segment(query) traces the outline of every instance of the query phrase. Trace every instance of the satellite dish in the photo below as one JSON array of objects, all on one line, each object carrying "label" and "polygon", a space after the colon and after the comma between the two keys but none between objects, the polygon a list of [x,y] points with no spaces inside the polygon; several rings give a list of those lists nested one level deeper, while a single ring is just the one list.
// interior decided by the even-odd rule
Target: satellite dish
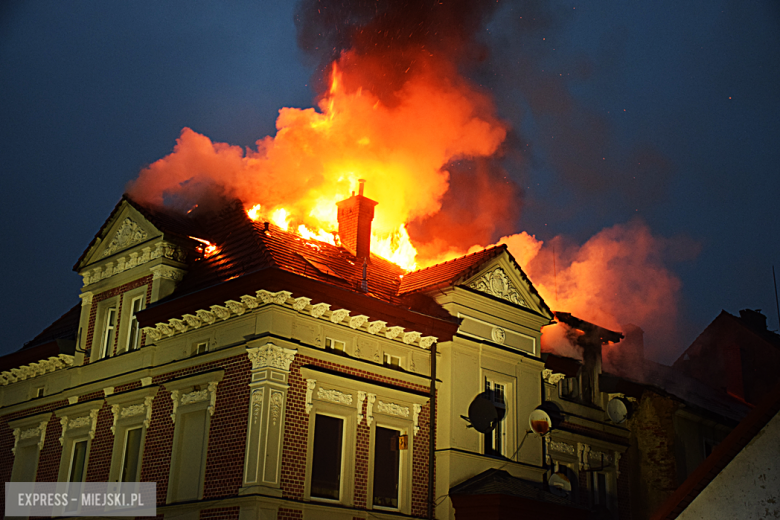
[{"label": "satellite dish", "polygon": [[535,433],[543,435],[549,432],[552,428],[552,421],[549,415],[543,409],[537,409],[532,411],[529,417],[529,422],[531,430]]},{"label": "satellite dish", "polygon": [[562,472],[556,472],[549,477],[548,482],[550,491],[555,495],[561,497],[567,497],[571,491],[572,487],[569,478]]},{"label": "satellite dish", "polygon": [[492,431],[503,416],[504,409],[499,414],[499,410],[491,398],[488,392],[483,392],[475,397],[468,409],[468,419],[472,427],[481,433],[488,433]]},{"label": "satellite dish", "polygon": [[632,410],[630,402],[624,398],[618,397],[609,401],[607,408],[607,413],[611,421],[617,424],[621,424],[630,418]]}]

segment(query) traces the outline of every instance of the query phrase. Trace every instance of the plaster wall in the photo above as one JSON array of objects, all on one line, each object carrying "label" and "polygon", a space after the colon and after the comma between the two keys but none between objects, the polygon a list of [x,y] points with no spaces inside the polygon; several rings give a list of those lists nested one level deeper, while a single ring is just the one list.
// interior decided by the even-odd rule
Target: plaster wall
[{"label": "plaster wall", "polygon": [[736,518],[767,519],[780,517],[780,414],[777,414],[757,435],[713,480],[681,514],[678,518],[682,520],[730,520]]}]

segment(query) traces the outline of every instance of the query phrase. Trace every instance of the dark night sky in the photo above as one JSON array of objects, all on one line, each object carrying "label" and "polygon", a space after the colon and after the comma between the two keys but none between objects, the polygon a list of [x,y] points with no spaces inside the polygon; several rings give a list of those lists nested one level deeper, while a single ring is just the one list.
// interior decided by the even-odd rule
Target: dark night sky
[{"label": "dark night sky", "polygon": [[[515,129],[511,138],[524,167],[507,169],[524,189],[522,216],[515,226],[546,240],[563,233],[580,244],[605,227],[641,218],[655,234],[688,244],[667,265],[683,281],[679,305],[681,332],[678,353],[723,309],[735,314],[742,308],[763,308],[772,330],[778,328],[772,277],[772,263],[780,267],[780,219],[777,211],[780,180],[780,6],[776,1],[626,1],[541,3],[504,1],[479,37],[489,53],[468,75],[493,93],[500,114]],[[0,355],[15,350],[77,302],[82,279],[70,270],[124,191],[125,186],[145,166],[169,153],[184,126],[220,141],[249,147],[265,135],[274,135],[278,108],[313,106],[315,62],[297,49],[292,2],[81,2],[5,2],[0,9],[0,158],[5,287],[2,313],[5,330]]]}]

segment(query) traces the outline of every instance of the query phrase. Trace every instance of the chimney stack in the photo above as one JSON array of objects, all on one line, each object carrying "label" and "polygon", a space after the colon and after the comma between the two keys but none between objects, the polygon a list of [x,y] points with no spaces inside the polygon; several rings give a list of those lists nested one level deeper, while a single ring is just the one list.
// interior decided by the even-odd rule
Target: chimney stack
[{"label": "chimney stack", "polygon": [[370,258],[371,225],[374,215],[374,208],[378,203],[363,196],[365,180],[359,179],[359,195],[352,194],[350,198],[337,203],[338,211],[339,234],[342,246],[349,250],[358,258]]}]

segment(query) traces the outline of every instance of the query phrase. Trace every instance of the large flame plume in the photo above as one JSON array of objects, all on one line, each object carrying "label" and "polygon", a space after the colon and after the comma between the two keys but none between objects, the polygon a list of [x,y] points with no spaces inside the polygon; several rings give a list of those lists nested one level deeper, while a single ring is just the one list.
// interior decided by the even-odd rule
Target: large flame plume
[{"label": "large flame plume", "polygon": [[[304,0],[299,3],[297,19],[299,45],[322,64],[314,83],[321,87],[315,108],[281,108],[276,124],[277,134],[259,139],[253,149],[219,143],[191,129],[183,129],[172,153],[145,168],[127,189],[132,197],[147,204],[176,205],[185,210],[216,195],[241,198],[251,219],[264,219],[306,238],[338,244],[336,203],[356,191],[359,178],[367,180],[365,195],[379,202],[373,224],[372,251],[409,270],[452,258],[495,241],[500,235],[550,306],[616,331],[629,321],[654,330],[665,341],[673,336],[679,280],[667,269],[658,251],[664,240],[653,235],[644,223],[636,222],[605,229],[578,248],[559,236],[546,244],[525,233],[513,234],[520,215],[522,192],[500,163],[510,128],[498,115],[489,94],[460,73],[465,63],[483,60],[486,51],[475,39],[496,6],[496,2],[463,0],[444,3],[364,2],[357,0]],[[548,326],[542,345],[567,354],[562,334]]]}]

